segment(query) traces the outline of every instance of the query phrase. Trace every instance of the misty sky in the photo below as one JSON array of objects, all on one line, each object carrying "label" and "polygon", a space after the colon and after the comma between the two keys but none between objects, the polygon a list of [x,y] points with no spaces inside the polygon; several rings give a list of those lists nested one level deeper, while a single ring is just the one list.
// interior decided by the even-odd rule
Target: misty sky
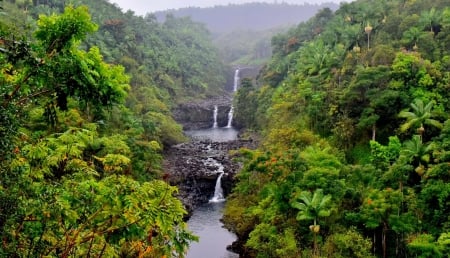
[{"label": "misty sky", "polygon": [[277,0],[212,0],[108,0],[112,3],[116,3],[123,11],[132,10],[139,15],[143,15],[147,13],[157,11],[171,9],[176,9],[184,7],[208,7],[216,5],[226,5],[229,3],[237,4],[241,3],[256,2],[267,2],[272,3],[277,2],[281,3],[282,2],[297,4],[309,3],[313,4],[316,3],[333,2],[337,3],[342,2],[349,2],[344,0]]}]

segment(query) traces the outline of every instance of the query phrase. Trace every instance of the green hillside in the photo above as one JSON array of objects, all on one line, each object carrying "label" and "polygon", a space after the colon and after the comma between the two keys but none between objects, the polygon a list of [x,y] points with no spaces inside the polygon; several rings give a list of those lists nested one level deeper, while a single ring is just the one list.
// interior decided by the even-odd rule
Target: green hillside
[{"label": "green hillside", "polygon": [[236,96],[236,118],[246,125],[248,132],[262,134],[262,143],[257,151],[244,150],[239,153],[244,166],[238,177],[238,184],[228,201],[225,216],[226,225],[239,235],[240,251],[249,257],[448,257],[450,225],[449,129],[450,90],[450,11],[447,1],[378,1],[360,0],[350,3],[345,3],[335,12],[325,8],[310,20],[272,38],[273,56],[261,73],[258,87],[246,80]]},{"label": "green hillside", "polygon": [[153,16],[139,17],[130,12],[124,13],[107,1],[71,1],[72,5],[55,1],[1,1],[0,32],[0,215],[0,257],[160,257],[184,254],[190,241],[196,238],[188,232],[184,220],[186,212],[180,201],[174,197],[177,189],[168,185],[162,167],[162,152],[166,146],[186,140],[179,125],[172,119],[171,108],[181,102],[211,97],[222,93],[224,82],[224,67],[211,43],[209,33],[203,26],[187,18],[170,17],[160,25]]}]

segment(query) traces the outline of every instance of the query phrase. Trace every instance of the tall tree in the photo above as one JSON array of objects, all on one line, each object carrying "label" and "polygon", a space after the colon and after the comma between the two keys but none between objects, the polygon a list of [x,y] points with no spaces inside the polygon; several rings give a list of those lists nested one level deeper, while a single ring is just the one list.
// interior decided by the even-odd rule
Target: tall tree
[{"label": "tall tree", "polygon": [[[110,106],[116,103],[123,102],[127,94],[129,77],[125,75],[123,67],[118,65],[111,65],[104,63],[98,48],[93,47],[88,52],[78,49],[80,42],[85,38],[87,34],[95,31],[97,27],[91,20],[86,7],[75,8],[70,5],[62,15],[41,16],[35,34],[37,42],[33,44],[23,41],[17,41],[13,39],[3,38],[2,69],[3,73],[1,79],[4,85],[1,90],[4,96],[0,104],[2,113],[9,114],[8,119],[2,122],[7,125],[11,124],[23,114],[27,106],[33,103],[41,103],[45,105],[47,119],[52,124],[56,123],[56,109],[67,110],[68,98],[78,98],[81,108],[98,110],[103,106]],[[3,135],[3,129],[1,138],[10,139],[11,135]]]},{"label": "tall tree", "polygon": [[318,256],[317,235],[320,230],[320,225],[318,225],[318,219],[320,218],[327,217],[331,215],[331,211],[330,207],[331,201],[331,195],[324,195],[322,189],[317,189],[313,193],[305,191],[300,193],[298,197],[298,201],[294,201],[291,205],[295,208],[299,210],[296,219],[300,221],[303,220],[313,220],[313,225],[309,226],[314,235],[314,255]]},{"label": "tall tree", "polygon": [[437,33],[436,28],[437,30],[437,27],[440,23],[442,19],[442,15],[441,12],[434,7],[430,9],[431,10],[421,12],[420,21],[423,25],[426,28],[430,30],[430,32],[435,33]]},{"label": "tall tree", "polygon": [[417,99],[412,103],[410,105],[412,111],[402,111],[399,113],[399,117],[404,118],[408,121],[401,125],[400,130],[404,132],[411,128],[416,128],[421,140],[423,140],[423,135],[425,131],[424,125],[429,125],[433,126],[437,128],[442,128],[442,123],[432,118],[436,116],[433,109],[434,102],[431,101],[425,104],[421,99]]},{"label": "tall tree", "polygon": [[434,144],[426,144],[422,143],[420,136],[416,135],[413,135],[412,139],[404,142],[402,150],[400,152],[400,158],[405,158],[407,162],[409,162],[416,165],[415,171],[421,176],[425,173],[425,169],[424,165],[430,162],[431,153],[434,148]]}]

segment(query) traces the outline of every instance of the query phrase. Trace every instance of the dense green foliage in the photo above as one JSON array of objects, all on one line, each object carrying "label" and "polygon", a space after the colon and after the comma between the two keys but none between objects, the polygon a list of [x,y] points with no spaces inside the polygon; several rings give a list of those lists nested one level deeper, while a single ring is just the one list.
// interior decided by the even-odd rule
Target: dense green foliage
[{"label": "dense green foliage", "polygon": [[183,257],[190,241],[197,239],[187,229],[183,219],[186,213],[180,201],[175,197],[177,189],[167,184],[161,171],[162,151],[164,146],[185,140],[181,128],[171,117],[171,105],[194,98],[203,98],[220,93],[223,82],[223,67],[204,27],[186,18],[178,19],[170,16],[164,24],[157,23],[154,17],[137,17],[131,12],[123,13],[115,6],[105,1],[73,1],[74,5],[65,5],[64,1],[1,1],[0,32],[0,235],[1,240],[0,257]]},{"label": "dense green foliage", "polygon": [[[240,237],[245,257],[447,257],[450,250],[450,121],[447,114],[450,110],[450,8],[445,0],[360,0],[344,4],[335,12],[325,8],[310,20],[272,38],[273,57],[262,71],[258,88],[249,80],[243,80],[235,98],[236,120],[247,128],[262,133],[262,143],[259,149],[239,151],[243,167],[237,177],[238,183],[228,201],[224,221]],[[140,257],[183,256],[189,242],[196,238],[187,231],[183,218],[185,212],[179,200],[174,197],[176,190],[161,179],[161,150],[167,145],[184,140],[180,126],[173,121],[170,110],[174,104],[195,98],[204,98],[219,93],[223,83],[223,68],[205,27],[189,19],[170,16],[160,25],[153,16],[137,17],[131,12],[124,13],[106,1],[74,1],[75,6],[65,6],[64,1],[48,0],[44,1],[0,1],[3,13],[0,17],[0,224],[0,256],[11,257],[71,256]]]},{"label": "dense green foliage", "polygon": [[243,244],[243,251],[250,257],[448,257],[450,224],[449,212],[450,202],[449,132],[450,90],[450,9],[446,0],[380,1],[359,0],[351,3],[345,3],[335,12],[325,9],[310,20],[272,38],[273,57],[263,70],[258,89],[247,80],[236,96],[236,117],[259,113],[257,119],[250,116],[246,126],[260,131],[263,137],[262,144],[257,151],[241,150],[241,157],[244,167],[238,175],[238,182],[228,202],[224,218],[227,225],[236,232]]}]

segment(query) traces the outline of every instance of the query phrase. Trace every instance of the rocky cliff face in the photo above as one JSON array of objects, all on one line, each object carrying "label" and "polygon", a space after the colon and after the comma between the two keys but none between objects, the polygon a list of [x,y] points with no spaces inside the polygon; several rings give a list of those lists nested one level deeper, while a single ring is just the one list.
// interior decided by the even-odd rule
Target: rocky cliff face
[{"label": "rocky cliff face", "polygon": [[232,101],[232,95],[228,95],[209,99],[199,102],[192,102],[181,104],[173,110],[173,115],[175,120],[182,125],[184,130],[190,130],[210,128],[213,126],[213,120],[214,106],[217,105],[218,107],[218,112],[217,121],[219,127],[223,127],[227,125],[228,121],[228,113],[230,109]]},{"label": "rocky cliff face", "polygon": [[[213,125],[213,120],[214,106],[218,105],[218,114],[217,121],[219,127],[225,127],[228,123],[228,114],[232,104],[233,94],[233,83],[234,72],[237,67],[236,68],[230,69],[227,81],[225,85],[225,89],[228,93],[228,94],[194,102],[189,102],[181,104],[172,110],[175,121],[182,125],[184,130],[191,130],[211,128]],[[259,73],[261,67],[241,67],[239,74],[240,79],[247,78],[251,78],[256,83],[255,79]]]}]

